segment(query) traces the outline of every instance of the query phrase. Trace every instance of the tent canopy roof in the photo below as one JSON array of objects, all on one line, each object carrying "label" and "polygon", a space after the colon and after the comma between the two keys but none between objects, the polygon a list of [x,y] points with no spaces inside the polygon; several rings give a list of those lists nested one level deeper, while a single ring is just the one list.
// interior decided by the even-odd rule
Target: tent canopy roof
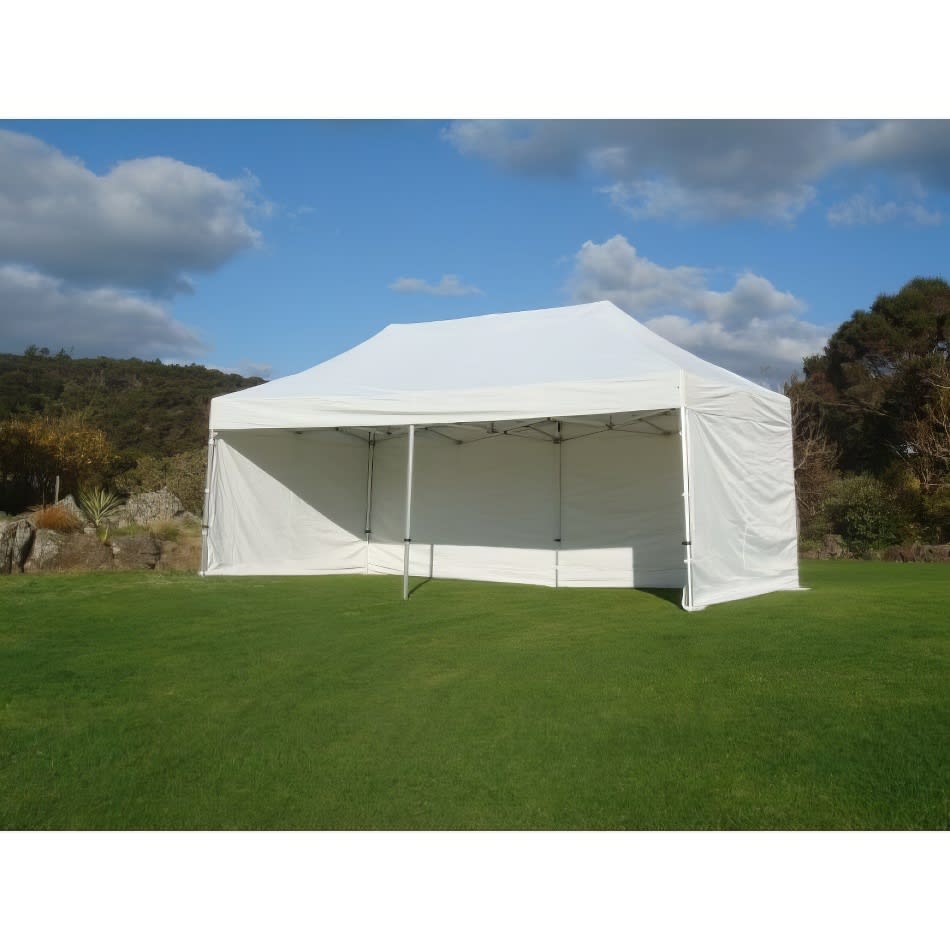
[{"label": "tent canopy roof", "polygon": [[277,428],[437,423],[592,414],[677,406],[681,402],[680,381],[685,373],[710,390],[749,395],[759,402],[785,398],[669,343],[606,300],[580,305],[413,324],[390,324],[367,341],[306,371],[212,400],[211,425],[213,429]]}]

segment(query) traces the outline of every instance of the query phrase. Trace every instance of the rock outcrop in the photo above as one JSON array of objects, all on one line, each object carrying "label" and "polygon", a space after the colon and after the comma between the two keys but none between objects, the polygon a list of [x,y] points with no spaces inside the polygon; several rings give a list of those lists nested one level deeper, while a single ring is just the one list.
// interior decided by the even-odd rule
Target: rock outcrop
[{"label": "rock outcrop", "polygon": [[113,538],[104,544],[97,536],[81,532],[63,533],[47,529],[37,529],[29,555],[24,559],[23,568],[26,572],[65,571],[140,570],[154,569],[162,556],[162,544],[148,533]]},{"label": "rock outcrop", "polygon": [[110,547],[101,543],[97,537],[81,533],[62,533],[47,529],[37,529],[30,554],[24,565],[24,571],[31,572],[75,570],[111,570],[113,566],[113,555]]},{"label": "rock outcrop", "polygon": [[[23,572],[129,570],[172,570],[197,571],[200,563],[201,539],[197,531],[201,519],[184,509],[179,498],[165,487],[159,491],[133,494],[115,515],[107,518],[97,530],[69,494],[56,504],[76,517],[78,524],[75,530],[36,528],[33,515],[26,515],[7,522],[0,522],[0,574]],[[158,524],[155,533],[139,529]]]}]

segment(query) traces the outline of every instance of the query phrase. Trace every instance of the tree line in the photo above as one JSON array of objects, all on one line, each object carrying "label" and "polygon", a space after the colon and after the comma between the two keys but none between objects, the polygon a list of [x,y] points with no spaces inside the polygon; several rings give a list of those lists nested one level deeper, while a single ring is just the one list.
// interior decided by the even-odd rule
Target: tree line
[{"label": "tree line", "polygon": [[792,407],[800,533],[805,546],[828,533],[840,534],[855,553],[913,542],[946,543],[950,538],[950,287],[944,279],[917,277],[906,284],[895,294],[880,294],[868,310],[856,310],[831,336],[822,353],[805,358],[801,376],[795,376],[784,386]]}]

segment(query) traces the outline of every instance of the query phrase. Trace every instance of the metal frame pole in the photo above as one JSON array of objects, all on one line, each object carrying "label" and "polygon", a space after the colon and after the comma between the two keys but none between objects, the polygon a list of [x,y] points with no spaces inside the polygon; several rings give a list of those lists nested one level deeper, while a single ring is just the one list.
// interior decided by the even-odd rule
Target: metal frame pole
[{"label": "metal frame pole", "polygon": [[680,370],[680,424],[684,510],[684,525],[685,539],[682,543],[685,547],[685,559],[687,578],[687,584],[684,590],[683,605],[684,609],[691,610],[693,603],[691,504],[689,469],[689,438],[688,415],[686,404],[685,372]]},{"label": "metal frame pole", "polygon": [[405,522],[404,545],[403,597],[403,599],[408,601],[409,591],[409,566],[411,535],[411,511],[412,489],[414,446],[415,426],[410,424],[408,428],[408,441],[407,464]]},{"label": "metal frame pole", "polygon": [[369,574],[369,552],[371,532],[372,498],[375,442],[375,432],[370,432],[368,440],[367,482],[366,505],[366,510],[364,532],[364,536],[366,543],[366,573]]},{"label": "metal frame pole", "polygon": [[210,498],[211,484],[217,434],[213,429],[209,431],[206,477],[204,492],[202,519],[201,523],[202,543],[201,560],[199,576],[205,576],[207,571],[209,555],[208,548],[208,543],[210,508]]}]

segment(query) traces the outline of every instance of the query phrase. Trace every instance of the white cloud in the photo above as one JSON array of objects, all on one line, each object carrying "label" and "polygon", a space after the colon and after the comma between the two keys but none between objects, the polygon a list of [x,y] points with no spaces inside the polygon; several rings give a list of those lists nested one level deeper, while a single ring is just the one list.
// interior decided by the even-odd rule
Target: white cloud
[{"label": "white cloud", "polygon": [[867,123],[860,127],[860,133],[849,139],[843,153],[843,159],[856,165],[912,175],[923,183],[938,188],[950,188],[950,120],[890,120],[874,123]]},{"label": "white cloud", "polygon": [[575,267],[571,279],[571,290],[574,300],[580,302],[609,299],[634,316],[661,311],[665,308],[693,308],[694,302],[705,288],[705,274],[701,269],[685,266],[666,268],[638,255],[635,248],[621,235],[617,235],[599,245],[591,241],[585,242],[575,256]]},{"label": "white cloud", "polygon": [[[638,218],[753,218],[790,223],[817,199],[819,184],[835,171],[897,174],[935,188],[950,189],[950,121],[849,122],[772,120],[637,120],[625,121],[453,122],[443,135],[461,154],[480,158],[514,173],[540,175],[569,175],[585,169],[607,178],[610,183],[601,189],[619,207]],[[919,223],[932,224],[923,208],[916,212]],[[914,220],[916,214],[910,209],[901,213]]]},{"label": "white cloud", "polygon": [[603,136],[603,127],[612,123],[567,121],[532,122],[527,121],[474,120],[453,122],[442,134],[461,154],[482,158],[511,171],[528,173],[571,174],[584,162],[587,151],[595,147]]},{"label": "white cloud", "polygon": [[612,203],[635,219],[660,218],[704,219],[723,219],[733,217],[756,217],[779,222],[792,222],[814,199],[817,193],[814,187],[804,184],[791,185],[784,189],[775,189],[763,194],[744,194],[741,189],[684,187],[672,178],[655,178],[629,182],[618,182],[602,190],[609,196]]},{"label": "white cloud", "polygon": [[790,221],[813,200],[815,192],[810,183],[830,168],[843,137],[835,125],[828,122],[643,120],[639,121],[559,121],[516,123],[470,121],[453,123],[444,135],[461,153],[482,158],[509,170],[527,174],[569,174],[585,167],[608,177],[613,183],[605,189],[617,205],[639,217],[721,218],[743,216]]},{"label": "white cloud", "polygon": [[[225,180],[201,168],[162,156],[121,161],[101,176],[34,137],[0,129],[0,261],[31,266],[53,276],[84,285],[108,285],[166,293],[189,289],[188,274],[215,270],[240,251],[258,245],[261,236],[247,221],[246,215],[255,204],[256,180],[249,174],[238,180]],[[268,214],[267,202],[257,202],[262,214]]]},{"label": "white cloud", "polygon": [[431,284],[422,279],[413,277],[400,277],[389,285],[390,289],[398,293],[418,293],[439,296],[462,296],[483,294],[482,290],[473,285],[463,284],[457,276],[452,274],[445,274],[437,284]]},{"label": "white cloud", "polygon": [[935,226],[942,223],[943,215],[937,211],[931,211],[919,203],[911,202],[898,203],[894,201],[878,202],[867,192],[851,196],[848,200],[833,205],[828,211],[826,217],[829,223],[834,226],[854,226],[886,224],[900,219],[904,219],[917,226]]},{"label": "white cloud", "polygon": [[273,366],[269,363],[257,362],[244,359],[239,362],[237,368],[233,371],[245,377],[260,377],[265,379],[269,379],[273,371]]},{"label": "white cloud", "polygon": [[740,274],[729,291],[710,290],[705,270],[685,266],[666,268],[638,255],[635,248],[620,234],[599,245],[589,240],[577,251],[568,289],[576,303],[608,299],[666,339],[711,362],[721,365],[743,376],[775,387],[801,368],[802,357],[822,350],[828,331],[801,318],[807,306],[790,292],[779,291],[767,278],[750,273]]},{"label": "white cloud", "polygon": [[21,352],[32,343],[56,351],[63,347],[75,356],[160,357],[183,360],[205,353],[208,348],[194,331],[174,319],[162,305],[110,288],[87,289],[71,287],[61,280],[14,265],[0,265],[0,352]]}]

